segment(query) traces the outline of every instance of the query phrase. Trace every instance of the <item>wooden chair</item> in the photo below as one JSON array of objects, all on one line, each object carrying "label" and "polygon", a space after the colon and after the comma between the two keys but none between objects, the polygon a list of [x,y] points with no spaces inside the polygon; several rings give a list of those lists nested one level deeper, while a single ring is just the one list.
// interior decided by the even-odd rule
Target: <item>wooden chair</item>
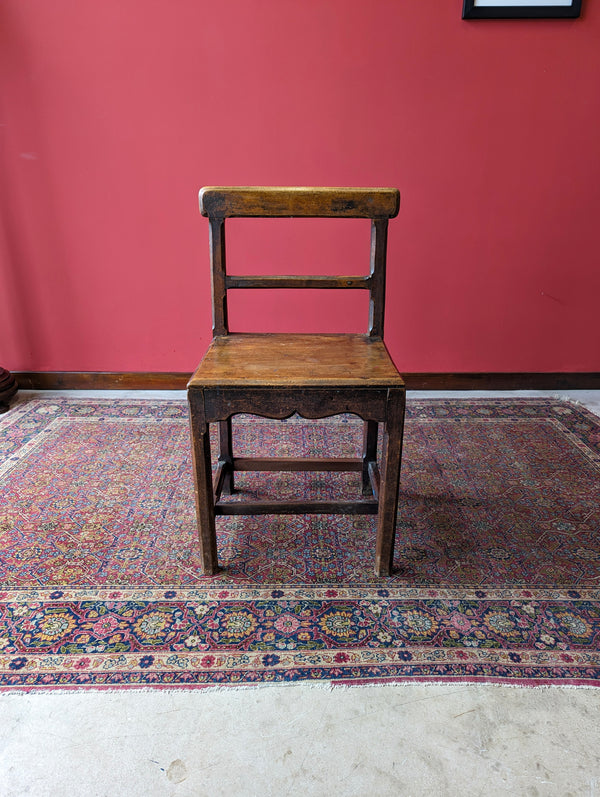
[{"label": "wooden chair", "polygon": [[[392,571],[405,405],[405,386],[383,343],[386,253],[388,220],[398,214],[399,196],[397,189],[243,187],[206,187],[200,191],[200,211],[209,218],[213,309],[213,340],[188,385],[199,538],[204,574],[214,574],[218,569],[215,515],[242,514],[378,514],[374,572],[382,577]],[[232,217],[323,217],[371,219],[371,259],[369,276],[229,276],[225,268],[225,219]],[[370,291],[369,334],[273,334],[229,333],[226,291],[233,288],[318,288],[365,289]],[[352,412],[365,420],[363,458],[238,458],[232,450],[231,417],[239,413],[248,413],[281,420],[295,413],[311,419]],[[362,475],[362,499],[353,501],[283,501],[279,500],[223,501],[220,496],[234,491],[234,472],[249,471],[356,471]],[[209,431],[210,423],[219,423],[219,458],[213,485]],[[381,472],[377,463],[378,424],[384,429]]]}]

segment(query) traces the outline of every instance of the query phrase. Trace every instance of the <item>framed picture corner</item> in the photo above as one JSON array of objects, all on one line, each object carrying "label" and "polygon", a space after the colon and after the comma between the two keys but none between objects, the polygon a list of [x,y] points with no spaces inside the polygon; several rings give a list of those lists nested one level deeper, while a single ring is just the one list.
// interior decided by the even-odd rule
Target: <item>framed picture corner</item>
[{"label": "framed picture corner", "polygon": [[576,18],[580,16],[582,0],[463,0],[462,19],[518,19],[529,18],[533,19],[550,18]]}]

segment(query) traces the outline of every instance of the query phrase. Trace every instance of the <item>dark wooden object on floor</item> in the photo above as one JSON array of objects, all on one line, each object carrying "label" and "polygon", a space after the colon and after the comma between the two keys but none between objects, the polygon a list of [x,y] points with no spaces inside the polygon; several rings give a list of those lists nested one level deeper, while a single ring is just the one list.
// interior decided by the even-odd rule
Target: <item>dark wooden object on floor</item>
[{"label": "dark wooden object on floor", "polygon": [[[229,514],[378,514],[374,572],[381,576],[390,574],[393,560],[405,403],[405,386],[383,343],[386,256],[388,220],[398,214],[399,196],[397,189],[321,188],[207,187],[200,192],[200,212],[209,218],[213,309],[213,342],[188,384],[188,389],[199,535],[204,574],[214,574],[218,568],[215,516]],[[371,260],[369,276],[228,276],[225,258],[225,220],[230,217],[280,217],[365,218],[371,220]],[[229,333],[226,292],[233,288],[291,288],[367,289],[371,293],[368,334],[271,334]],[[365,421],[363,458],[238,458],[232,451],[231,417],[242,412],[280,420],[295,413],[311,419],[352,412]],[[223,501],[220,496],[234,492],[234,472],[250,470],[275,471],[356,471],[362,484],[363,499],[352,501],[283,501],[279,500]],[[213,480],[209,430],[209,423],[219,424],[219,459]],[[380,471],[377,460],[378,425],[383,426],[383,451]]]},{"label": "dark wooden object on floor", "polygon": [[0,367],[0,413],[6,412],[9,408],[10,399],[16,394],[18,389],[16,381],[13,375],[4,368]]}]

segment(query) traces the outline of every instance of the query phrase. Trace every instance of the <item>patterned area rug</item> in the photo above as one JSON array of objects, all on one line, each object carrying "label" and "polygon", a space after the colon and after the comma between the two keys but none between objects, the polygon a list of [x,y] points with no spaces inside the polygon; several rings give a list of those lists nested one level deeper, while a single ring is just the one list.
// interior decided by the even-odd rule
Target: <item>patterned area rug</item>
[{"label": "patterned area rug", "polygon": [[[409,401],[394,573],[384,580],[373,576],[375,518],[367,516],[228,517],[217,520],[222,573],[208,579],[199,576],[186,407],[183,401],[36,399],[23,400],[0,420],[0,688],[9,689],[142,686],[175,687],[298,681],[379,682],[414,680],[600,684],[600,419],[576,405],[546,399]],[[357,455],[363,426],[351,416],[308,423],[296,417],[282,423],[241,416],[233,422],[236,453]],[[358,495],[358,474],[240,474],[237,487],[254,494]]]}]

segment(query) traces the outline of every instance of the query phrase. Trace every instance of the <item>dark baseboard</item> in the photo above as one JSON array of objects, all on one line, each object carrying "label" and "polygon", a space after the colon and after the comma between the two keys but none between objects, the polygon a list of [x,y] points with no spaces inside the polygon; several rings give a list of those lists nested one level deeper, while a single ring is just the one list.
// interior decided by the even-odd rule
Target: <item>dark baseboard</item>
[{"label": "dark baseboard", "polygon": [[168,372],[13,372],[21,390],[177,390],[184,390],[192,373]]},{"label": "dark baseboard", "polygon": [[495,372],[493,373],[415,373],[403,375],[407,389],[418,390],[600,390],[600,372],[566,373],[537,373],[525,372],[507,373]]},{"label": "dark baseboard", "polygon": [[[570,373],[407,373],[403,374],[407,390],[600,390],[600,372]],[[171,372],[12,372],[20,388],[38,390],[184,390],[191,373]]]}]

